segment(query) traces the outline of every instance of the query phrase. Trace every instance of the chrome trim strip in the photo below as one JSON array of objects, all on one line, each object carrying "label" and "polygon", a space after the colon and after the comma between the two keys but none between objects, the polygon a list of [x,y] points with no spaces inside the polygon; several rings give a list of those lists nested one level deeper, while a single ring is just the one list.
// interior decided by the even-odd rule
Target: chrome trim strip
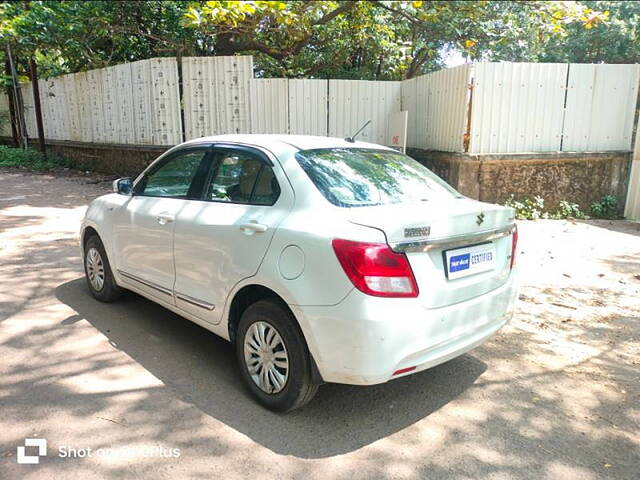
[{"label": "chrome trim strip", "polygon": [[125,279],[132,280],[136,282],[140,283],[148,287],[156,290],[166,295],[173,297],[172,291],[152,282],[142,279],[141,278],[118,269],[118,273],[124,277]]},{"label": "chrome trim strip", "polygon": [[510,225],[496,229],[482,231],[473,233],[457,235],[448,237],[435,238],[416,242],[405,242],[389,243],[393,251],[400,252],[424,252],[434,248],[452,247],[494,240],[511,234],[515,227],[515,223]]},{"label": "chrome trim strip", "polygon": [[176,292],[176,298],[183,301],[188,303],[211,311],[215,309],[215,305],[209,303],[199,299],[180,293]]}]

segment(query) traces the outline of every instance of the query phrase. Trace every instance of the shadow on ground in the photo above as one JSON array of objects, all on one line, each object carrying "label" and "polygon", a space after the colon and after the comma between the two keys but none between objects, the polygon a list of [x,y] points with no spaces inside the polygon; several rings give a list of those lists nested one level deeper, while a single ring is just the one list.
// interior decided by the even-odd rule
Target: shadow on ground
[{"label": "shadow on ground", "polygon": [[579,224],[585,224],[594,227],[601,228],[615,232],[632,235],[640,237],[640,223],[630,221],[595,219],[588,220],[574,220]]},{"label": "shadow on ground", "polygon": [[[176,393],[181,399],[194,405],[206,414],[221,421],[275,452],[305,458],[319,458],[342,454],[358,449],[405,428],[426,417],[464,392],[486,370],[486,365],[471,355],[466,355],[434,369],[382,385],[363,387],[329,384],[321,387],[315,399],[305,408],[283,416],[266,411],[252,401],[240,380],[231,344],[187,320],[133,293],[129,293],[117,304],[101,304],[89,296],[83,278],[62,284],[56,290],[57,298],[79,313],[64,320],[62,324],[70,328],[84,319],[105,335],[113,346],[126,353]],[[290,441],[304,437],[304,443]]]}]

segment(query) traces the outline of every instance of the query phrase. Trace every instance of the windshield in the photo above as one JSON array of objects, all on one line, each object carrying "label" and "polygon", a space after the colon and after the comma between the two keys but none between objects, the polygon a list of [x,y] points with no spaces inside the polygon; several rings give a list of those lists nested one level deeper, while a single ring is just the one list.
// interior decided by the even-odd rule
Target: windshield
[{"label": "windshield", "polygon": [[325,198],[333,204],[342,207],[356,207],[454,198],[462,196],[428,169],[410,157],[394,151],[357,148],[331,148],[300,151],[296,153],[296,159]]}]

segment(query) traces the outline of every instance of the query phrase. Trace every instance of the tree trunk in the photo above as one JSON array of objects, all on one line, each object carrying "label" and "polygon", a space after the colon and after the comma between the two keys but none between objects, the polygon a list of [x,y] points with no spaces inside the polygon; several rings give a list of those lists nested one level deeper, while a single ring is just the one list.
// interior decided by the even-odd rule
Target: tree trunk
[{"label": "tree trunk", "polygon": [[46,159],[46,153],[45,136],[42,115],[39,90],[37,67],[34,57],[32,55],[29,60],[29,66],[30,78],[33,92],[34,102],[36,121],[38,133],[39,149]]},{"label": "tree trunk", "polygon": [[12,89],[14,104],[14,111],[16,115],[16,127],[19,133],[18,138],[20,147],[27,149],[28,145],[28,137],[24,117],[24,106],[22,98],[21,90],[12,54],[10,45],[7,45],[6,48],[12,80]]},{"label": "tree trunk", "polygon": [[[8,92],[8,97],[10,118],[9,118],[11,126],[13,145],[15,147],[19,147],[20,144],[19,139],[18,129],[17,128],[18,120],[16,116],[16,111],[14,101],[14,95],[10,92]],[[5,61],[5,72],[8,77],[11,77],[11,69],[8,57]]]}]

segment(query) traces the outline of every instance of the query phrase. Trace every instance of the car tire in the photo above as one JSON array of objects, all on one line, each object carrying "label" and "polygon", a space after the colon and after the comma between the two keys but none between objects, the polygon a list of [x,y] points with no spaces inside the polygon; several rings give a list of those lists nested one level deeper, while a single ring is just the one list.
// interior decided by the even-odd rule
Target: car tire
[{"label": "car tire", "polygon": [[93,235],[85,242],[84,253],[84,262],[85,276],[88,287],[93,297],[102,302],[112,302],[118,299],[123,294],[123,289],[116,284],[104,247],[100,239],[97,235]]},{"label": "car tire", "polygon": [[[296,320],[288,309],[277,301],[269,300],[261,300],[249,306],[243,314],[240,320],[236,337],[236,352],[244,381],[258,402],[270,410],[283,413],[302,407],[311,400],[319,387],[312,380],[310,355],[305,341]],[[260,331],[264,340],[260,340]]]}]

